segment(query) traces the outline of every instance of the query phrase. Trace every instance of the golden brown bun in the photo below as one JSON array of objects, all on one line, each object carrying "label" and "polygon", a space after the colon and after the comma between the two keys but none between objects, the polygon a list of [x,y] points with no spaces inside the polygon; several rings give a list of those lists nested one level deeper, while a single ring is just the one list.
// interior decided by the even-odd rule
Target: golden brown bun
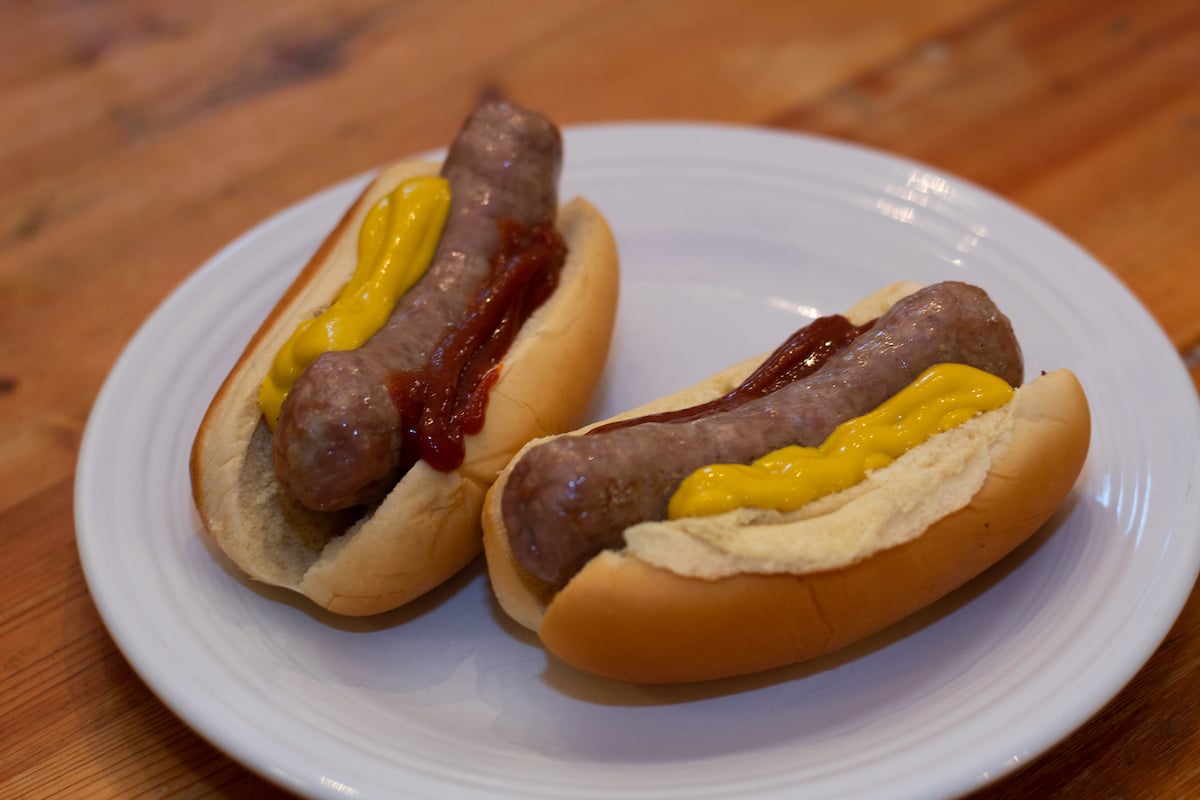
[{"label": "golden brown bun", "polygon": [[[827,654],[889,626],[959,587],[1004,557],[1046,522],[1069,493],[1084,463],[1090,439],[1090,416],[1084,392],[1073,374],[1062,369],[1024,385],[1006,407],[975,427],[995,429],[970,463],[981,469],[982,485],[945,508],[931,495],[938,519],[897,544],[865,543],[856,556],[830,555],[839,566],[785,571],[776,566],[714,578],[695,576],[705,568],[686,555],[658,567],[625,550],[600,553],[553,598],[521,569],[509,550],[498,506],[507,470],[491,489],[485,508],[484,525],[489,574],[501,606],[518,622],[536,631],[548,649],[567,663],[596,674],[627,681],[653,683],[697,681],[755,672]],[[872,473],[882,496],[903,506],[907,499],[886,497],[913,459]],[[855,498],[841,507],[855,521],[875,513]],[[948,454],[959,443],[939,443]],[[709,554],[706,564],[723,556]]]},{"label": "golden brown bun", "polygon": [[484,429],[465,440],[465,462],[453,472],[440,473],[420,461],[379,505],[358,520],[347,520],[344,513],[323,514],[300,507],[279,488],[271,463],[270,436],[257,406],[257,390],[275,353],[301,319],[315,315],[332,299],[354,270],[357,231],[370,205],[404,178],[438,172],[436,163],[406,162],[390,166],[367,187],[260,327],[216,395],[196,435],[191,458],[192,491],[203,524],[218,545],[240,569],[258,581],[295,590],[328,610],[347,615],[367,615],[394,609],[450,578],[480,553],[480,511],[487,488],[514,453],[529,439],[577,427],[602,373],[615,320],[618,286],[618,257],[612,233],[602,215],[582,198],[573,200],[560,209],[557,224],[570,250],[557,289],[520,330],[503,362],[500,377],[490,393]]}]

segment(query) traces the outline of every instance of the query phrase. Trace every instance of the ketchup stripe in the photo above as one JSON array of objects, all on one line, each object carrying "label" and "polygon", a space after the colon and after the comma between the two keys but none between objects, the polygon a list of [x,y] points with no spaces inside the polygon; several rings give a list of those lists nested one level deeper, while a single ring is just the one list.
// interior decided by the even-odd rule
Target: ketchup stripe
[{"label": "ketchup stripe", "polygon": [[501,245],[492,260],[492,271],[486,284],[475,294],[461,323],[446,332],[422,370],[397,372],[390,378],[388,388],[405,426],[402,463],[405,470],[419,459],[442,472],[458,468],[465,456],[464,435],[478,433],[484,423],[488,393],[499,377],[498,365],[523,323],[553,291],[566,258],[566,245],[550,221],[527,227],[514,220],[498,221]]},{"label": "ketchup stripe", "polygon": [[753,399],[769,394],[813,373],[837,353],[844,349],[874,325],[874,319],[857,327],[840,314],[818,318],[795,332],[763,361],[756,370],[737,387],[721,397],[690,407],[617,421],[588,430],[589,435],[625,428],[645,423],[677,423],[693,421],[710,414],[731,410]]}]

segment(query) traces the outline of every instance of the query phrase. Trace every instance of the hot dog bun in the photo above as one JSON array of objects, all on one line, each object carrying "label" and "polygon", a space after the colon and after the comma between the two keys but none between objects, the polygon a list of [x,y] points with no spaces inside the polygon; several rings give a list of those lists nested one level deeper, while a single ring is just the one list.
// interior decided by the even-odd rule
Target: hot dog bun
[{"label": "hot dog bun", "polygon": [[[485,549],[492,586],[503,609],[519,623],[537,632],[547,649],[568,664],[605,677],[644,683],[688,682],[751,673],[827,654],[887,627],[966,583],[1015,549],[1048,520],[1070,492],[1085,460],[1090,438],[1090,415],[1083,391],[1074,375],[1062,369],[1025,384],[1007,405],[928,441],[854,488],[816,502],[790,518],[744,511],[703,519],[706,535],[694,535],[687,520],[639,525],[626,531],[626,549],[598,554],[555,595],[524,571],[511,554],[499,504],[511,465],[490,489],[484,512]],[[756,359],[628,415],[685,406],[723,394],[753,369]],[[855,322],[872,318],[912,286],[897,285],[866,300],[848,314]],[[802,541],[785,557],[774,557],[773,544]],[[731,537],[746,541],[732,553],[715,544]],[[913,487],[939,487],[934,491],[916,491]]]},{"label": "hot dog bun", "polygon": [[198,430],[190,461],[193,495],[203,526],[233,563],[256,581],[297,591],[328,610],[347,615],[368,615],[396,608],[448,579],[480,553],[480,511],[486,489],[504,465],[526,440],[578,426],[602,372],[614,323],[618,286],[618,259],[613,235],[601,214],[582,198],[562,206],[556,223],[569,249],[556,290],[522,327],[504,358],[499,379],[490,392],[484,428],[466,439],[463,465],[450,472],[440,472],[419,461],[376,508],[360,516],[343,535],[347,512],[324,514],[304,509],[281,490],[272,467],[270,435],[257,404],[258,389],[275,353],[301,320],[315,315],[330,302],[355,269],[357,231],[370,206],[404,178],[437,174],[437,163],[405,162],[390,166],[371,182],[269,314],[220,388]]}]

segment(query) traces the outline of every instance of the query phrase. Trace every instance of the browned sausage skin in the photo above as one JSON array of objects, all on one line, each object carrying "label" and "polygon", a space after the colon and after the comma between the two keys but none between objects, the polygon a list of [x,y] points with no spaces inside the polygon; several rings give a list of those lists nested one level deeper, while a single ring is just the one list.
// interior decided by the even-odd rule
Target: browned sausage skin
[{"label": "browned sausage skin", "polygon": [[747,463],[768,452],[790,444],[817,445],[841,422],[871,410],[912,381],[927,367],[941,362],[959,362],[989,371],[1017,387],[1024,376],[1021,353],[1009,321],[980,288],[949,281],[924,288],[897,303],[870,328],[810,376],[726,413],[684,423],[652,422],[589,436],[561,437],[529,450],[511,473],[502,498],[502,512],[514,557],[531,575],[560,587],[600,550],[623,546],[623,530],[641,521],[664,518],[669,497],[685,475],[709,463]]},{"label": "browned sausage skin", "polygon": [[307,368],[285,399],[273,440],[273,464],[281,485],[302,504],[323,512],[375,501],[392,488],[403,468],[402,455],[407,422],[401,418],[388,387],[390,377],[400,371],[419,371],[441,340],[451,331],[489,275],[491,258],[500,244],[499,222],[510,219],[529,227],[555,218],[562,145],[558,129],[542,115],[500,100],[486,99],[468,119],[449,150],[441,174],[451,183],[452,208],[431,266],[423,278],[403,297],[386,325],[357,350],[325,353]]}]

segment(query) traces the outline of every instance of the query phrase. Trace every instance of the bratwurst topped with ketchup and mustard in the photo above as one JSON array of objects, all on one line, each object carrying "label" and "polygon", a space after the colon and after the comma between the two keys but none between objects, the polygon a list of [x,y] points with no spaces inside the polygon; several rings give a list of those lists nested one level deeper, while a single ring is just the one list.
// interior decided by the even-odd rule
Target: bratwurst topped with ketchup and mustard
[{"label": "bratwurst topped with ketchup and mustard", "polygon": [[1025,384],[1023,357],[1008,319],[982,289],[957,281],[922,287],[897,284],[858,304],[845,316],[818,319],[766,358],[737,365],[691,388],[590,428],[533,442],[520,451],[489,491],[484,512],[485,549],[492,585],[504,611],[537,634],[552,654],[572,666],[607,677],[649,683],[697,681],[743,674],[813,658],[860,640],[942,597],[1007,555],[1051,517],[1071,490],[1089,449],[1090,421],[1086,398],[1074,374],[1060,368]]},{"label": "bratwurst topped with ketchup and mustard", "polygon": [[541,114],[501,100],[487,99],[468,117],[441,164],[403,162],[390,166],[372,181],[269,315],[215,397],[197,435],[191,458],[193,491],[205,528],[240,568],[258,581],[288,587],[339,613],[368,615],[401,605],[456,573],[480,551],[479,512],[485,490],[509,457],[527,440],[578,425],[603,369],[615,316],[618,265],[615,243],[602,215],[582,198],[558,208],[558,183],[563,154],[558,128]]},{"label": "bratwurst topped with ketchup and mustard", "polygon": [[[567,251],[554,227],[562,146],[558,129],[542,115],[507,104],[493,102],[482,105],[468,120],[451,147],[439,174],[450,184],[450,209],[437,249],[423,278],[400,299],[386,324],[358,349],[323,353],[304,371],[285,399],[274,435],[274,464],[281,483],[294,497],[313,509],[332,510],[375,501],[388,491],[417,448],[415,440],[422,434],[422,414],[442,410],[408,402],[412,383],[422,383],[422,399],[429,399],[430,357],[453,358],[438,346],[464,325],[479,327],[482,316],[502,311],[513,317],[506,326],[489,317],[483,329],[467,331],[453,342],[469,349],[482,348],[496,334],[510,336],[543,292],[553,288]],[[522,270],[516,292],[506,285],[511,269]],[[507,262],[505,270],[492,270],[495,257]],[[505,289],[520,296],[496,297]]]},{"label": "bratwurst topped with ketchup and mustard", "polygon": [[[1023,378],[1023,360],[1010,324],[981,289],[960,282],[929,286],[899,301],[872,325],[854,326],[842,317],[825,317],[816,325],[825,332],[816,344],[840,342],[817,353],[806,350],[790,354],[807,373],[764,386],[756,393],[745,385],[733,391],[721,413],[687,413],[679,418],[661,416],[602,426],[581,437],[562,436],[530,450],[511,471],[505,485],[504,516],[514,556],[533,576],[561,586],[600,550],[621,546],[625,529],[639,522],[666,518],[672,492],[689,473],[710,463],[747,463],[764,454],[789,445],[814,446],[824,441],[838,424],[872,410],[938,362],[955,362],[983,369],[1017,387]],[[763,363],[769,369],[790,351],[783,349]]]}]

